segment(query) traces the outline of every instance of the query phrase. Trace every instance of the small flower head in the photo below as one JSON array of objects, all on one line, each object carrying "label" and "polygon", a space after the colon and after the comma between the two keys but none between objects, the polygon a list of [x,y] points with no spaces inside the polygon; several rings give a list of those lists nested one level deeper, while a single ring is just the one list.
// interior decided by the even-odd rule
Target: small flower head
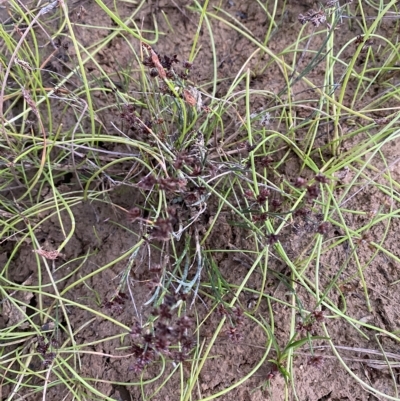
[{"label": "small flower head", "polygon": [[313,185],[309,185],[307,188],[307,194],[309,199],[312,200],[316,200],[318,197],[320,193],[320,189],[318,185],[314,184]]},{"label": "small flower head", "polygon": [[277,243],[279,240],[279,236],[275,234],[269,234],[267,237],[268,243],[269,245],[273,245]]},{"label": "small flower head", "polygon": [[267,199],[270,193],[270,191],[266,188],[264,188],[259,191],[259,194],[256,199],[259,204],[264,204]]},{"label": "small flower head", "polygon": [[312,356],[308,361],[307,365],[315,367],[319,369],[323,367],[324,361],[322,356]]},{"label": "small flower head", "polygon": [[328,178],[322,174],[320,173],[316,175],[315,178],[316,181],[323,184],[328,184],[330,182]]},{"label": "small flower head", "polygon": [[318,227],[317,232],[322,235],[326,235],[329,231],[330,226],[329,222],[325,221],[318,225]]},{"label": "small flower head", "polygon": [[151,236],[152,239],[156,239],[162,241],[167,241],[170,239],[170,235],[173,229],[172,226],[172,222],[171,218],[163,218],[159,217],[156,221]]},{"label": "small flower head", "polygon": [[307,182],[307,180],[301,177],[297,177],[295,181],[294,182],[294,186],[297,188],[301,188],[306,186]]},{"label": "small flower head", "polygon": [[303,25],[307,23],[308,22],[312,23],[315,27],[319,27],[322,24],[326,22],[326,16],[324,10],[321,10],[317,11],[310,9],[305,15],[301,14],[299,14],[298,18],[299,22]]},{"label": "small flower head", "polygon": [[137,220],[140,216],[141,215],[141,211],[138,207],[134,207],[128,211],[127,216],[129,222],[133,222]]},{"label": "small flower head", "polygon": [[139,182],[138,185],[139,188],[145,190],[151,190],[157,182],[157,178],[152,175],[148,175]]}]

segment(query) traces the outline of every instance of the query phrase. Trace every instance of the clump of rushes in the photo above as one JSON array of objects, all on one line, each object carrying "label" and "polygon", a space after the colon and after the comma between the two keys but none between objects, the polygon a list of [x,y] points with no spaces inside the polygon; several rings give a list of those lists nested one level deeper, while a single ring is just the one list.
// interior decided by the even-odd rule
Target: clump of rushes
[{"label": "clump of rushes", "polygon": [[153,310],[152,314],[156,319],[149,328],[143,328],[136,322],[132,328],[130,335],[132,343],[132,352],[135,358],[135,361],[130,369],[137,373],[142,371],[149,364],[156,361],[159,357],[163,356],[172,360],[177,363],[182,362],[189,358],[189,354],[194,346],[194,342],[191,335],[190,330],[193,326],[193,320],[189,317],[185,315],[179,316],[175,314],[178,301],[174,296],[168,295],[164,297],[164,303],[157,308]]},{"label": "clump of rushes", "polygon": [[[397,60],[396,48],[377,44],[394,2],[386,2],[385,8],[363,7],[368,1],[347,8],[348,0],[307,1],[319,5],[303,11],[293,28],[298,30],[293,43],[274,45],[272,23],[259,41],[256,23],[286,14],[291,2],[276,1],[274,7],[258,7],[256,21],[234,26],[239,42],[250,35],[253,43],[241,52],[217,59],[218,52],[206,50],[201,35],[205,15],[211,44],[220,22],[230,15],[229,2],[221,2],[221,13],[208,13],[200,7],[173,9],[167,19],[180,12],[196,36],[191,42],[190,61],[198,58],[207,63],[194,66],[180,54],[165,53],[156,40],[164,35],[157,28],[140,30],[134,23],[126,30],[127,11],[102,8],[108,22],[112,21],[110,36],[98,31],[98,18],[86,21],[86,27],[102,37],[86,52],[79,34],[73,35],[77,22],[84,24],[84,9],[63,15],[68,23],[60,36],[55,7],[65,2],[51,1],[49,6],[10,12],[14,25],[4,25],[1,74],[2,83],[2,141],[0,214],[5,222],[0,242],[9,259],[2,267],[2,312],[12,314],[0,328],[10,375],[2,381],[2,397],[18,394],[23,399],[52,389],[46,375],[38,375],[19,362],[31,354],[30,335],[15,319],[29,320],[32,332],[40,334],[33,350],[41,365],[52,367],[58,393],[88,394],[89,400],[102,392],[94,370],[81,378],[76,392],[76,370],[68,353],[60,352],[42,327],[36,326],[43,316],[55,316],[69,328],[74,326],[67,308],[82,283],[91,282],[93,297],[77,299],[75,311],[89,317],[98,315],[100,277],[109,264],[116,266],[118,285],[101,306],[110,331],[100,344],[118,336],[133,350],[129,360],[132,371],[145,373],[143,379],[131,381],[133,397],[166,393],[178,382],[181,399],[195,398],[205,369],[214,361],[215,344],[222,335],[225,342],[237,342],[255,326],[261,329],[260,345],[267,337],[268,349],[252,354],[252,366],[264,365],[264,378],[273,379],[279,373],[289,382],[294,377],[299,348],[325,339],[311,335],[322,328],[323,312],[301,313],[301,319],[291,327],[302,299],[317,307],[323,300],[338,322],[347,323],[353,311],[335,303],[353,292],[353,287],[336,281],[349,276],[364,289],[366,310],[372,310],[369,272],[380,255],[397,260],[389,229],[397,210],[395,161],[386,152],[389,142],[397,140],[398,113],[390,107],[398,93],[392,82]],[[107,223],[68,255],[72,240],[86,235],[84,224],[74,224],[83,204],[93,204],[94,216]],[[254,307],[254,319],[245,310],[225,302],[253,297],[261,301],[266,291],[275,295],[268,300],[268,319]],[[310,279],[313,265],[327,263],[338,256],[340,271],[323,278],[324,295],[318,288],[320,281]],[[35,246],[37,268],[26,278],[14,269],[30,246]],[[205,304],[194,310],[198,320],[185,315],[184,301],[174,292],[178,287]],[[235,380],[223,388],[207,389],[208,399],[227,394],[254,373],[235,372]],[[191,358],[189,369],[165,369],[165,378],[151,376],[150,368]],[[57,282],[69,282],[60,293],[35,276],[50,266]],[[341,22],[346,21],[374,21],[358,26],[358,37],[338,34]],[[111,242],[94,253],[87,247],[107,239],[124,242],[118,255],[108,252]],[[224,325],[210,326],[209,302],[223,315]],[[264,90],[263,79],[277,69],[285,74],[275,80],[272,90]],[[87,342],[72,349],[78,360],[102,356],[79,354],[92,340],[88,332]],[[246,271],[240,276],[226,260],[227,251]],[[313,353],[303,363],[320,368],[324,358]],[[71,276],[83,259],[96,268],[81,269],[82,277]],[[380,254],[373,239],[376,223],[387,228],[378,238]],[[194,332],[208,339],[192,352]],[[332,343],[343,343],[341,332],[326,333]],[[73,342],[73,330],[64,330],[65,344]],[[242,70],[241,55],[253,66],[252,71]],[[297,392],[295,386],[286,385],[284,392],[290,397]],[[145,13],[146,1],[139,2],[134,12]],[[144,34],[153,44],[133,43]],[[262,62],[265,54],[256,50],[268,48],[268,65]],[[396,334],[378,327],[378,331],[395,339]],[[59,64],[58,75],[45,70]],[[45,43],[54,38],[54,53]],[[120,222],[119,210],[125,210],[125,222]],[[44,28],[33,35],[30,31],[38,25]],[[52,250],[52,241],[58,241],[58,251]],[[90,5],[87,16],[98,11]],[[341,255],[343,245],[352,252]],[[141,321],[140,313],[153,314]],[[232,79],[220,79],[225,71]],[[67,252],[59,264],[62,248]],[[269,272],[282,272],[270,279]],[[131,317],[133,312],[138,315],[136,324]],[[21,346],[12,347],[17,337]],[[349,369],[344,358],[339,363]]]}]

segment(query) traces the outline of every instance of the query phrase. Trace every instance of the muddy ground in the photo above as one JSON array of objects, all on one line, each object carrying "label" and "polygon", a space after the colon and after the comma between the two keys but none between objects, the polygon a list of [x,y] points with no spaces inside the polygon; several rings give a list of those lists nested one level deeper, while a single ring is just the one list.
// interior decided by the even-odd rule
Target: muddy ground
[{"label": "muddy ground", "polygon": [[[134,222],[127,227],[126,216],[115,205],[128,210],[142,199],[133,188],[117,188],[109,192],[110,203],[98,201],[77,204],[73,209],[76,226],[74,234],[63,251],[63,257],[53,262],[53,277],[66,298],[77,301],[114,318],[131,328],[136,315],[131,304],[121,310],[106,309],[101,302],[110,298],[118,286],[118,276],[126,266],[127,260],[115,261],[135,243],[131,232],[140,229]],[[81,354],[81,377],[96,378],[92,385],[103,394],[125,401],[142,399],[140,387],[115,385],[110,382],[136,382],[139,378],[131,369],[132,359],[114,357],[121,354],[120,338],[110,338],[121,333],[122,328],[108,321],[93,317],[90,313],[72,305],[68,310],[72,329],[80,329],[74,337],[77,344],[91,344],[87,348],[100,354]],[[347,315],[391,331],[399,330],[399,288],[388,285],[400,278],[398,266],[382,254],[377,254],[368,266],[366,278],[372,309],[368,311],[360,285],[355,279],[346,284]],[[201,399],[219,392],[232,385],[252,370],[262,356],[266,338],[262,331],[248,319],[243,332],[243,339],[235,344],[220,337],[212,351],[214,358],[207,361],[200,376],[200,385],[193,394],[193,399]],[[323,356],[323,367],[308,366],[309,355],[305,348],[294,360],[293,387],[299,401],[373,400],[378,399],[364,389],[344,370],[328,348],[322,348],[317,353]],[[184,60],[189,56],[196,27],[197,15],[184,8],[189,1],[149,0],[135,17],[135,22],[145,28],[153,28],[156,21],[161,35],[155,49],[164,54],[176,54]],[[228,85],[224,79],[232,79],[255,49],[252,43],[224,24],[213,19],[212,25],[218,62],[218,75],[221,79],[216,96],[223,95]],[[283,378],[277,375],[265,391],[258,389],[265,381],[272,368],[267,362],[249,379],[218,400],[283,400]],[[76,1],[70,4],[70,15],[85,10],[81,25],[76,27],[76,35],[83,44],[89,46],[109,33],[106,27],[113,27],[110,18],[92,1]],[[37,263],[29,241],[13,255],[13,240],[0,244],[0,261],[2,265],[12,256],[9,280],[20,283],[30,278],[34,284],[38,282]],[[257,1],[211,1],[209,8],[220,6],[259,39],[263,37],[268,22]],[[387,394],[393,394],[393,382],[389,370],[371,367],[366,354],[360,351],[342,350],[341,355],[347,359],[350,369],[373,387]],[[299,14],[308,11],[311,1],[289,1],[284,12],[278,11],[277,16],[284,21],[268,47],[277,53],[294,42],[301,27],[297,20]],[[380,350],[374,333],[364,329],[364,337],[352,326],[328,317],[327,326],[334,343],[339,346]],[[221,219],[208,243],[215,249],[251,248],[242,230]],[[120,67],[131,63],[131,52],[125,41],[117,37],[96,58],[106,72],[113,73]],[[212,55],[208,33],[205,27],[200,37],[201,49],[193,68],[192,77],[196,77],[196,85],[206,90],[213,73]],[[216,256],[222,276],[230,283],[239,284],[246,273],[250,262],[240,254],[220,251]],[[44,249],[56,249],[64,239],[58,218],[53,215],[42,224],[36,233]],[[347,206],[364,211],[376,210],[389,201],[377,191],[368,188],[352,196]],[[300,218],[297,222],[298,229],[288,232],[282,243],[294,259],[302,253],[310,230]],[[145,317],[150,307],[143,305],[149,296],[149,289],[139,283],[148,279],[146,267],[136,264],[132,272],[136,306]],[[274,65],[251,82],[252,88],[263,88],[278,93],[285,84],[280,70]],[[345,247],[328,252],[323,262],[321,282],[329,282],[347,257]],[[273,306],[276,315],[275,328],[280,344],[287,342],[290,325],[288,309],[278,303]],[[173,377],[153,399],[158,400],[178,400],[179,377]],[[398,256],[398,221],[392,219],[384,246]],[[275,277],[268,279],[266,291],[279,298],[289,300],[290,296]],[[73,175],[65,175],[55,184],[61,193],[81,189]],[[221,318],[215,313],[202,327],[198,338],[206,343]],[[343,29],[336,35],[338,47],[360,33],[359,27],[355,24],[353,30]],[[47,400],[70,399],[66,389],[48,388]],[[392,143],[384,149],[389,164],[395,160],[400,151],[399,143]],[[84,277],[107,263],[111,267],[86,280],[86,285],[73,286],[78,277]],[[379,340],[385,351],[398,353],[398,344],[382,336]],[[131,14],[133,5],[120,0],[117,10],[122,19]],[[294,162],[280,171],[288,178],[297,176],[299,164]],[[377,243],[387,228],[384,223],[375,226],[371,234]],[[308,75],[316,84],[324,78],[321,66]],[[147,396],[156,391],[164,377],[145,387]],[[305,309],[312,310],[314,306],[306,294],[299,290]],[[247,284],[252,288],[259,288],[261,275],[256,273]],[[207,301],[196,303],[200,318],[207,313]],[[157,375],[158,367],[153,367],[144,372],[144,379],[149,380]],[[348,222],[354,229],[366,223],[361,216]],[[257,112],[266,104],[260,97],[250,107]],[[272,268],[285,275],[289,272],[278,260]],[[380,29],[389,34],[395,23],[388,20]],[[0,322],[2,328],[13,323],[5,313]],[[367,261],[374,253],[366,244],[363,256]],[[317,49],[324,36],[315,36],[311,46]],[[343,283],[357,271],[355,265],[342,278]],[[40,301],[33,295],[25,301],[36,307]],[[396,163],[391,170],[394,178],[399,179],[399,171]],[[102,26],[98,31],[85,29],[84,24]],[[71,219],[65,215],[64,230],[70,230]],[[42,188],[41,200],[49,196],[49,188]],[[67,127],[70,117],[67,112],[61,116]],[[242,305],[250,305],[251,296],[241,299]],[[52,301],[51,297],[43,299],[43,307],[49,306]],[[295,91],[301,94],[305,87],[299,82]],[[262,304],[259,313],[267,313],[267,306]],[[207,216],[209,220],[215,212],[211,206]],[[9,389],[3,389],[2,399],[6,399]],[[350,47],[342,57],[347,58],[352,53]],[[42,281],[49,283],[48,276],[43,272]],[[131,44],[138,49],[139,43],[132,38]],[[167,14],[173,33],[162,13]],[[105,1],[112,9],[115,2]],[[371,98],[379,90],[372,88]],[[394,368],[393,373],[398,380],[398,371]],[[167,365],[166,372],[173,368]],[[292,390],[291,399],[296,399]],[[99,95],[99,102],[105,100]]]}]

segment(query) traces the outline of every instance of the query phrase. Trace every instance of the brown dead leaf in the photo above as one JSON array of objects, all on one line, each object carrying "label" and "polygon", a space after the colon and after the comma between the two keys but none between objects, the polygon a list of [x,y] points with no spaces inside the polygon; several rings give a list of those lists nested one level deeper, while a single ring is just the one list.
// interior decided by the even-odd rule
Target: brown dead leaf
[{"label": "brown dead leaf", "polygon": [[152,60],[154,64],[155,65],[159,75],[162,79],[165,79],[166,77],[166,73],[164,69],[161,64],[157,55],[151,47],[150,49]]},{"label": "brown dead leaf", "polygon": [[41,248],[37,250],[34,250],[32,251],[44,257],[49,260],[53,260],[57,259],[60,255],[63,255],[57,250],[55,250],[47,251]]},{"label": "brown dead leaf", "polygon": [[160,61],[158,56],[151,46],[145,43],[142,43],[142,46],[148,50],[150,52],[152,61],[154,64],[158,72],[159,76],[163,79],[167,78],[166,77],[166,73]]},{"label": "brown dead leaf", "polygon": [[184,100],[191,106],[195,106],[197,102],[193,95],[191,94],[189,90],[185,89],[184,88],[183,94]]},{"label": "brown dead leaf", "polygon": [[[18,325],[18,329],[25,329],[29,327],[29,323],[27,322],[22,323],[26,318],[26,305],[18,305],[18,308],[13,302],[8,299],[5,299],[2,306],[2,314],[5,319],[7,327]],[[18,298],[25,304],[29,304],[30,300],[34,297],[34,293],[27,291],[18,291]]]}]

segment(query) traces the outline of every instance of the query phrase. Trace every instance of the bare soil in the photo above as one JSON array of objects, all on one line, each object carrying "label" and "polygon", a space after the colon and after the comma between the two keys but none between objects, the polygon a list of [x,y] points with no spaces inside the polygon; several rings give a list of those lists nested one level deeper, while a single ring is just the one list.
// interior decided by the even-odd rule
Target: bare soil
[{"label": "bare soil", "polygon": [[[129,327],[133,326],[136,314],[132,304],[120,310],[108,310],[103,303],[117,290],[119,274],[125,269],[127,262],[118,258],[135,243],[133,237],[126,227],[126,216],[111,204],[127,209],[141,200],[134,189],[116,188],[109,192],[110,204],[102,201],[81,203],[73,207],[75,225],[74,234],[65,248],[62,258],[56,260],[51,268],[59,291],[66,297],[110,316]],[[116,356],[124,354],[123,344],[112,335],[121,333],[122,328],[106,320],[95,319],[84,309],[72,306],[68,310],[72,331],[81,328],[75,335],[76,344],[91,344],[87,348],[98,353],[84,354],[80,357],[81,377],[96,378],[92,385],[103,394],[125,401],[141,399],[141,387],[114,385],[110,382],[137,382],[140,377],[131,370],[132,358]],[[391,331],[399,330],[399,288],[388,284],[399,279],[399,267],[379,253],[364,271],[372,307],[371,311],[367,308],[361,286],[351,275],[357,273],[357,267],[352,265],[341,279],[346,296],[348,315]],[[266,341],[265,334],[248,319],[242,340],[236,345],[221,337],[212,351],[213,358],[207,361],[200,377],[201,383],[192,399],[201,399],[227,388],[249,373],[261,358]],[[309,354],[305,348],[295,358],[293,384],[298,401],[372,400],[377,399],[360,387],[326,347],[316,351],[325,358],[322,368],[308,366]],[[196,27],[196,15],[184,8],[189,1],[147,1],[134,21],[145,28],[153,28],[155,21],[161,34],[155,48],[163,54],[177,54],[180,60],[188,58]],[[217,97],[223,95],[230,82],[255,49],[251,42],[226,25],[213,20],[212,25],[218,62],[217,69],[219,78]],[[209,241],[213,248],[222,250],[216,256],[221,274],[228,282],[239,284],[251,263],[243,255],[222,251],[227,249],[252,247],[243,230],[228,223],[228,219],[220,221]],[[256,374],[228,394],[217,398],[221,400],[283,400],[284,378],[276,376],[267,390],[256,389],[264,383],[272,367],[267,362]],[[0,263],[12,257],[9,281],[21,283],[28,279],[38,284],[37,260],[28,241],[12,256],[14,242],[10,240],[0,244]],[[259,39],[265,34],[267,19],[256,1],[210,1],[210,8],[220,6]],[[341,350],[341,356],[350,359],[349,366],[353,372],[384,393],[393,394],[393,382],[388,369],[377,369],[368,364],[368,356],[360,351]],[[96,31],[79,26],[75,31],[80,41],[88,46],[107,35],[107,27],[113,27],[110,18],[92,1],[76,1],[70,7],[71,14],[79,12],[81,6],[85,7],[84,24],[105,27]],[[301,26],[296,19],[311,7],[307,1],[289,1],[284,15],[277,14],[285,22],[274,36],[269,48],[277,52],[294,42]],[[326,325],[335,344],[356,349],[380,349],[374,334],[364,330],[365,337],[354,327],[329,318]],[[109,73],[132,62],[130,50],[125,41],[117,37],[96,57],[102,68]],[[196,86],[205,88],[213,74],[213,62],[209,33],[204,25],[200,38],[201,49],[194,66],[192,77],[196,77]],[[55,249],[65,238],[58,218],[53,216],[40,225],[41,245],[47,250]],[[311,229],[299,218],[297,222],[298,230],[287,232],[282,242],[294,259],[302,253]],[[348,207],[371,212],[380,208],[387,200],[368,186],[349,200]],[[149,289],[139,283],[148,280],[146,268],[138,263],[132,271],[136,306],[144,317],[151,309],[143,304],[149,299]],[[342,249],[333,249],[322,262],[321,283],[329,282],[347,258],[346,243]],[[393,219],[389,227],[376,225],[371,234],[377,244],[388,228],[384,246],[400,257],[398,221]],[[285,84],[282,75],[274,63],[272,68],[251,81],[252,88],[265,88],[277,94]],[[289,310],[277,302],[273,307],[277,317],[275,324],[279,342],[284,345],[290,329]],[[179,378],[173,377],[153,399],[158,400],[177,400],[179,393]],[[286,288],[271,276],[264,291],[281,299],[290,298]],[[209,318],[199,334],[200,340],[206,342],[221,318],[216,315]],[[61,193],[80,189],[75,177],[65,176],[56,186]],[[353,30],[343,29],[336,35],[338,47],[360,32],[355,24]],[[111,264],[108,268],[86,281],[86,285],[73,286],[77,278],[86,276],[105,264]],[[389,164],[395,160],[400,151],[398,143],[393,143],[384,150]],[[293,161],[292,165],[282,166],[282,174],[289,178],[298,176],[299,162]],[[388,338],[382,337],[378,340],[385,350],[398,353],[398,345]],[[118,12],[122,19],[131,14],[133,5],[119,0]],[[47,400],[65,399],[66,393],[60,394],[58,387],[48,389]],[[298,288],[299,296],[306,309],[312,310],[313,306],[305,291]],[[145,387],[147,396],[157,390],[164,376]],[[207,299],[196,304],[200,320],[207,312]],[[261,272],[250,279],[249,286],[258,290],[261,280]],[[321,66],[309,75],[317,83],[324,78]],[[265,99],[257,98],[251,106],[254,112],[265,107]],[[158,367],[152,367],[144,372],[144,379],[149,380],[157,375]],[[286,276],[286,267],[278,261],[270,268]],[[363,216],[347,222],[352,228],[364,225]],[[71,223],[71,216],[63,215],[64,230],[69,231]],[[11,315],[0,317],[2,327],[12,324]],[[317,49],[324,37],[315,35],[311,46]],[[375,252],[365,245],[364,256],[368,261]],[[51,287],[48,274],[43,270],[40,279]],[[398,167],[396,163],[391,170],[394,177],[400,180]],[[40,301],[33,295],[26,301],[36,306]],[[240,300],[243,305],[251,305],[251,295]],[[305,87],[299,82],[295,91],[301,96]],[[382,31],[394,29],[392,23],[387,22]],[[50,305],[52,298],[43,298],[44,307]],[[267,313],[267,304],[260,306],[260,314]],[[166,14],[173,29],[172,33],[162,13]],[[62,118],[66,125],[70,117],[67,112]],[[48,196],[49,189],[43,189],[42,199]],[[216,212],[210,206],[208,220]],[[139,48],[139,43],[132,38],[132,46]],[[133,223],[128,227],[134,232],[138,227]],[[10,389],[3,389],[3,400]],[[115,2],[106,1],[112,9]],[[331,232],[327,238],[340,234]],[[165,375],[173,368],[168,365]],[[41,362],[33,360],[32,367]],[[256,68],[250,60],[249,67]],[[338,306],[343,301],[337,297]],[[110,338],[105,342],[98,340]]]}]

